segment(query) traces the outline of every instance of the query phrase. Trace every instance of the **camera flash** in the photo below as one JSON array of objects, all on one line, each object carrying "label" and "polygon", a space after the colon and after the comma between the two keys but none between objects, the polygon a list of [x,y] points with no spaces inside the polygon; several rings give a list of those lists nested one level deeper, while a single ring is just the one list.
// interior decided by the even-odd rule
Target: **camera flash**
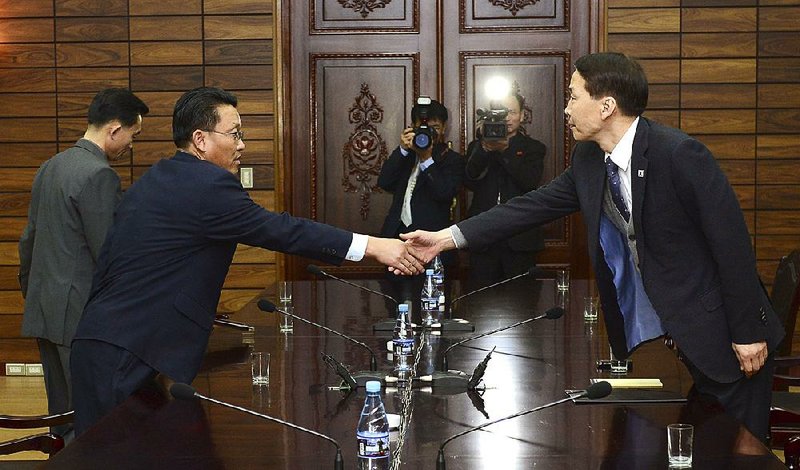
[{"label": "camera flash", "polygon": [[500,100],[508,96],[510,89],[510,84],[508,80],[503,77],[495,76],[488,79],[485,84],[485,95],[491,100]]}]

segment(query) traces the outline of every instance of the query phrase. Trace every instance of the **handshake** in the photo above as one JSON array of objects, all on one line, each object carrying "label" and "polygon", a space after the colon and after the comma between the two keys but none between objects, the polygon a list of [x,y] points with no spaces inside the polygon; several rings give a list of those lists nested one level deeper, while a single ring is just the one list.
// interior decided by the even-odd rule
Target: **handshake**
[{"label": "handshake", "polygon": [[439,253],[456,247],[449,228],[434,232],[420,230],[400,235],[402,240],[384,238],[370,237],[367,246],[366,255],[387,266],[389,271],[397,275],[411,275],[424,273],[425,266]]}]

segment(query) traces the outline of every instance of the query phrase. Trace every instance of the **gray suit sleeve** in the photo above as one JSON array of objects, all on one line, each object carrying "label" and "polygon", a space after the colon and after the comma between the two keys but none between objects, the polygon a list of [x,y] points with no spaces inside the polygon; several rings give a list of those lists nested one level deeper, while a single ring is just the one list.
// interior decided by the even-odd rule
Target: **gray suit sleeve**
[{"label": "gray suit sleeve", "polygon": [[24,230],[20,240],[18,248],[20,263],[18,278],[23,298],[25,298],[27,293],[28,283],[31,266],[32,253],[35,236],[35,224],[31,216],[29,214],[28,224]]},{"label": "gray suit sleeve", "polygon": [[28,213],[28,221],[19,241],[18,249],[20,264],[18,278],[23,298],[27,295],[29,277],[32,264],[32,256],[36,233],[36,215],[38,211],[39,202],[38,198],[40,182],[40,176],[47,163],[44,163],[37,172],[32,185],[31,198]]},{"label": "gray suit sleeve", "polygon": [[78,208],[87,244],[96,263],[107,233],[112,224],[114,212],[121,197],[120,178],[112,168],[103,168],[95,173],[90,177],[78,196]]}]

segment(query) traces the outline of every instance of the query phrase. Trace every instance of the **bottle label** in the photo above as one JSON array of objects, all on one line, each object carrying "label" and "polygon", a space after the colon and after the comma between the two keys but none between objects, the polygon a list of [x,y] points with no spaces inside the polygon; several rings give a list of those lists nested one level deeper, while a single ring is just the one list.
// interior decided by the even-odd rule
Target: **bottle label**
[{"label": "bottle label", "polygon": [[412,340],[394,340],[393,342],[394,350],[394,354],[401,355],[409,355],[412,353],[414,341]]},{"label": "bottle label", "polygon": [[373,437],[358,436],[358,451],[359,457],[376,458],[389,457],[390,453],[388,432],[385,436]]},{"label": "bottle label", "polygon": [[434,297],[430,297],[432,298],[423,298],[422,301],[422,308],[423,310],[434,311],[438,310],[438,298]]},{"label": "bottle label", "polygon": [[438,302],[438,309],[440,312],[444,312],[445,310],[445,297],[446,296],[442,295],[438,298],[437,304]]}]

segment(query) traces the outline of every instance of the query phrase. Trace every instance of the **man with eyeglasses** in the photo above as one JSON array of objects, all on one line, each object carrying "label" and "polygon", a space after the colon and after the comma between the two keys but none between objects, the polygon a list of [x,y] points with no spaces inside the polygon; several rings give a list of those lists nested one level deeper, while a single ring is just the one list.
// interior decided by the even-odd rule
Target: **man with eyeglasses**
[{"label": "man with eyeglasses", "polygon": [[118,208],[98,263],[91,294],[73,343],[72,368],[76,436],[80,434],[134,392],[155,379],[191,383],[200,368],[214,320],[222,287],[238,243],[308,257],[335,264],[370,257],[403,273],[416,274],[423,268],[400,240],[368,237],[309,220],[271,212],[253,202],[236,177],[245,145],[235,96],[219,88],[201,88],[188,91],[177,101],[173,115],[173,139],[178,149],[174,156],[157,162],[128,190]]},{"label": "man with eyeglasses", "polygon": [[[477,215],[536,188],[541,180],[546,147],[543,143],[528,136],[521,132],[521,123],[525,100],[517,93],[503,99],[501,104],[509,111],[506,117],[507,134],[505,138],[486,139],[479,135],[468,147],[464,183],[474,194],[468,212],[468,218]],[[470,279],[478,288],[528,271],[536,262],[537,253],[545,247],[541,228],[537,227],[483,248],[471,250],[469,254],[470,266]]]},{"label": "man with eyeglasses", "polygon": [[[145,103],[126,88],[110,88],[97,93],[88,107],[88,124],[85,134],[71,147],[44,162],[37,172],[32,185],[28,222],[19,242],[20,269],[19,278],[25,305],[22,326],[22,335],[37,338],[43,369],[50,415],[72,410],[69,366],[71,351],[70,346],[90,290],[94,268],[107,232],[112,223],[114,211],[121,197],[120,179],[109,163],[130,157],[134,139],[142,130],[142,118],[149,110]],[[71,440],[71,424],[52,428],[54,433]]]}]

